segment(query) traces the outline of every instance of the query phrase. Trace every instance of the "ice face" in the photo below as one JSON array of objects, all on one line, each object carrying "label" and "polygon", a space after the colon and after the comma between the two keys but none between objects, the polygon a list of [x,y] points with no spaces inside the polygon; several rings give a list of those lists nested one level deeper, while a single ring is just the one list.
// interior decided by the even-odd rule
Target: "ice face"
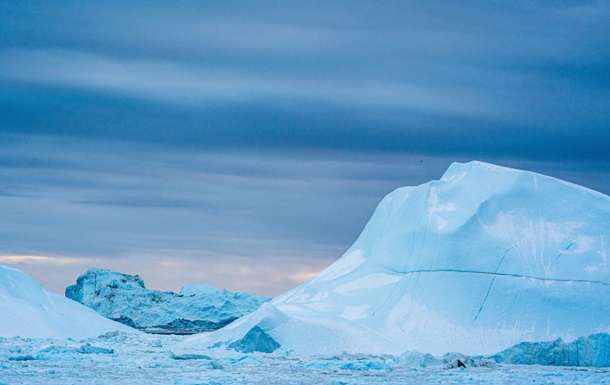
[{"label": "ice face", "polygon": [[116,330],[136,333],[135,330],[121,324],[108,320],[90,309],[69,299],[47,291],[42,285],[19,270],[6,266],[0,266],[0,337],[9,337],[18,336],[32,338],[80,338],[93,337]]},{"label": "ice face", "polygon": [[579,337],[610,330],[610,276],[606,259],[610,252],[610,198],[597,192],[543,175],[477,162],[454,163],[439,180],[417,186],[397,189],[383,199],[357,241],[338,261],[304,284],[276,298],[264,308],[238,321],[246,325],[185,341],[181,347],[188,349],[224,346],[241,339],[256,324],[283,347],[305,354],[341,353],[396,354],[409,350],[441,354],[452,351],[474,354],[492,354],[524,341],[549,341],[560,338],[569,342]]},{"label": "ice face", "polygon": [[606,333],[600,333],[584,337],[581,337],[574,341],[570,342],[566,342],[560,339],[548,342],[523,342],[507,349],[493,356],[493,359],[497,362],[502,363],[555,366],[607,367],[610,367],[610,352],[608,348],[610,345],[610,335]]},{"label": "ice face", "polygon": [[106,317],[136,328],[147,329],[157,328],[183,332],[193,332],[214,330],[226,325],[234,320],[255,310],[263,303],[271,299],[248,293],[237,293],[217,290],[208,285],[186,285],[179,294],[146,289],[144,282],[140,277],[102,269],[92,268],[79,277],[76,284],[66,288],[66,296],[91,308]]}]

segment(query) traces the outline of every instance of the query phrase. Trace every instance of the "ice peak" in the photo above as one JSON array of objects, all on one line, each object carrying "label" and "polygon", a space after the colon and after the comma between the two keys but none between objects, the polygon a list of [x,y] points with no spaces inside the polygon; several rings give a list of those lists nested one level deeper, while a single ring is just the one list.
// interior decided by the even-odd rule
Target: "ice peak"
[{"label": "ice peak", "polygon": [[521,171],[506,167],[480,161],[475,160],[465,163],[453,162],[444,173],[440,180],[447,182],[453,182],[460,181],[467,175],[478,175],[482,177],[487,177],[491,174],[500,174],[520,172],[525,173],[530,173],[526,171]]}]

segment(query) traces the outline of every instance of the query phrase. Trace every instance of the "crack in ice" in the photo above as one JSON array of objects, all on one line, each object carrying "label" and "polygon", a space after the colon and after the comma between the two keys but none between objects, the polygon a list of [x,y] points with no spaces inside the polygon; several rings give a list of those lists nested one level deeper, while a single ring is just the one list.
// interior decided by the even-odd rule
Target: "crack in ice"
[{"label": "crack in ice", "polygon": [[444,272],[453,273],[458,273],[479,274],[500,277],[527,278],[535,280],[551,282],[576,283],[599,284],[607,286],[610,286],[610,283],[602,281],[596,280],[574,279],[550,278],[546,278],[523,274],[507,273],[489,272],[473,270],[451,269],[423,269],[419,270],[414,270],[400,274],[406,275],[410,274],[429,273],[440,273]]},{"label": "crack in ice", "polygon": [[[472,322],[474,325],[474,323],[478,318],[479,317],[486,302],[490,293],[492,287],[497,277],[494,276],[488,288],[484,298],[480,307],[477,313]],[[510,248],[505,251],[505,252],[502,256],[502,257],[495,270],[494,273],[497,273],[504,260],[511,249]]]},{"label": "crack in ice", "polygon": [[555,264],[560,257],[574,245],[574,242],[572,242],[563,250],[565,251],[560,252],[554,260],[552,264],[553,265]]}]

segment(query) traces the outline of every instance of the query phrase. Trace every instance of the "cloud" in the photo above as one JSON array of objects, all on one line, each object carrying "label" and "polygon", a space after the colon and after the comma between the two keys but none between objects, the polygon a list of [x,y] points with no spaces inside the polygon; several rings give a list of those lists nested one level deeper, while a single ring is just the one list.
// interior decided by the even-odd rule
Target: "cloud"
[{"label": "cloud", "polygon": [[[452,161],[461,159],[414,154],[363,153],[326,151],[268,152],[175,150],[81,139],[38,138],[13,138],[10,146],[1,149],[0,177],[10,194],[0,194],[0,211],[4,214],[0,226],[0,262],[9,263],[33,275],[55,291],[60,291],[89,267],[106,267],[132,274],[141,274],[152,288],[177,290],[185,283],[210,283],[233,290],[248,290],[264,294],[276,294],[292,287],[338,258],[354,241],[385,194],[400,186],[415,185],[439,178]],[[489,156],[483,160],[549,174],[608,193],[610,188],[607,177],[608,162],[532,161]]]},{"label": "cloud", "polygon": [[[271,114],[281,112],[286,104],[313,109],[329,106],[369,111],[378,127],[387,123],[382,116],[428,113],[427,121],[454,115],[474,118],[472,124],[491,125],[496,131],[516,124],[540,130],[571,120],[594,122],[587,116],[602,115],[607,103],[602,95],[608,92],[609,55],[606,50],[609,10],[600,3],[556,4],[530,4],[518,2],[509,6],[473,2],[469,7],[447,3],[432,7],[424,3],[414,2],[409,4],[375,5],[356,4],[349,7],[319,3],[310,7],[288,4],[271,4],[259,7],[192,7],[158,4],[142,9],[135,4],[85,6],[71,3],[61,14],[56,9],[39,4],[47,13],[21,10],[39,23],[34,30],[18,29],[20,33],[7,34],[2,52],[4,81],[16,81],[106,93],[118,98],[131,97],[178,105],[219,107],[227,104],[272,105]],[[5,12],[12,25],[24,15]],[[67,22],[49,24],[50,15]],[[402,125],[413,125],[412,121],[401,118]],[[424,129],[419,121],[415,129]]]},{"label": "cloud", "polygon": [[244,263],[244,259],[229,257],[219,258],[198,258],[192,255],[186,259],[184,255],[175,255],[171,253],[162,255],[149,254],[143,255],[130,255],[129,258],[117,259],[96,257],[92,258],[78,258],[22,255],[0,255],[0,264],[10,265],[23,271],[40,282],[49,290],[63,295],[66,287],[75,283],[78,276],[93,267],[106,268],[128,274],[139,275],[143,278],[148,289],[179,292],[182,287],[188,283],[197,284],[206,283],[218,288],[234,291],[248,291],[264,295],[274,296],[299,285],[333,262],[333,259],[321,259],[305,260],[286,255],[281,258],[273,257],[260,264]]},{"label": "cloud", "polygon": [[18,265],[23,264],[27,265],[29,264],[36,265],[40,264],[45,265],[58,265],[62,266],[65,265],[82,263],[83,259],[71,258],[51,257],[47,256],[25,255],[0,255],[0,264],[7,264]]},{"label": "cloud", "polygon": [[475,116],[497,114],[484,98],[464,90],[444,89],[440,86],[428,86],[375,79],[356,81],[321,81],[317,79],[307,79],[294,74],[290,77],[271,74],[247,72],[240,68],[219,67],[160,61],[106,58],[95,54],[61,50],[12,50],[0,51],[0,59],[5,65],[0,77],[8,81],[20,81],[28,83],[82,89],[95,92],[106,92],[119,97],[133,97],[149,100],[194,106],[208,106],[229,103],[245,103],[260,100],[305,100],[354,108],[383,108]]},{"label": "cloud", "polygon": [[[384,194],[395,187],[397,177],[417,170],[419,159],[410,161],[412,168],[394,161],[393,157],[346,158],[338,154],[321,155],[311,158],[306,154],[247,154],[239,152],[160,152],[154,148],[70,140],[45,139],[37,142],[27,138],[5,150],[5,157],[20,154],[9,167],[0,167],[0,176],[12,194],[0,201],[7,225],[0,230],[8,240],[3,246],[29,245],[31,253],[41,247],[48,251],[50,247],[62,252],[106,254],[114,255],[129,247],[154,246],[169,249],[213,248],[218,244],[232,243],[238,248],[241,242],[221,240],[229,234],[242,240],[277,239],[297,245],[296,240],[312,239],[332,245],[353,239],[370,214],[370,210]],[[323,212],[345,208],[343,219],[354,218],[350,231],[326,231],[341,218],[311,217],[311,212]],[[31,167],[32,159],[57,165],[53,168]],[[44,231],[40,230],[50,223],[59,224]],[[367,206],[362,208],[363,200],[368,199]],[[324,220],[324,227],[314,222]]]}]

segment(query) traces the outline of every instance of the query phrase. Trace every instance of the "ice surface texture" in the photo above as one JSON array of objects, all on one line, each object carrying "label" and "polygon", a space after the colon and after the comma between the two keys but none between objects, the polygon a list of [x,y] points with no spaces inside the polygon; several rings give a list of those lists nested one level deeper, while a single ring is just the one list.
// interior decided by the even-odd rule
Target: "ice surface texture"
[{"label": "ice surface texture", "polygon": [[[438,355],[454,351],[472,355],[494,354],[524,341],[552,341],[559,338],[569,342],[581,337],[610,331],[610,277],[607,260],[610,250],[610,198],[602,194],[543,175],[476,162],[452,164],[440,180],[398,189],[384,198],[354,245],[335,263],[302,285],[278,297],[255,312],[214,333],[191,337],[174,350],[184,352],[201,350],[211,346],[222,348],[242,340],[256,327],[284,348],[299,354],[338,354],[342,353],[399,354],[405,351],[427,352]],[[591,342],[608,344],[605,339]]]},{"label": "ice surface texture", "polygon": [[257,309],[261,304],[271,299],[248,293],[237,293],[217,290],[207,285],[186,285],[179,294],[146,289],[144,282],[138,275],[134,276],[103,269],[94,268],[89,270],[79,277],[76,284],[66,288],[66,296],[91,308],[106,317],[133,327],[145,329],[155,328],[185,331],[199,331],[214,330],[226,325],[236,319]]},{"label": "ice surface texture", "polygon": [[11,337],[18,336],[26,338],[82,338],[95,337],[105,333],[118,330],[136,333],[136,331],[119,323],[106,319],[87,307],[44,289],[42,285],[21,271],[7,266],[0,266],[0,337]]}]

